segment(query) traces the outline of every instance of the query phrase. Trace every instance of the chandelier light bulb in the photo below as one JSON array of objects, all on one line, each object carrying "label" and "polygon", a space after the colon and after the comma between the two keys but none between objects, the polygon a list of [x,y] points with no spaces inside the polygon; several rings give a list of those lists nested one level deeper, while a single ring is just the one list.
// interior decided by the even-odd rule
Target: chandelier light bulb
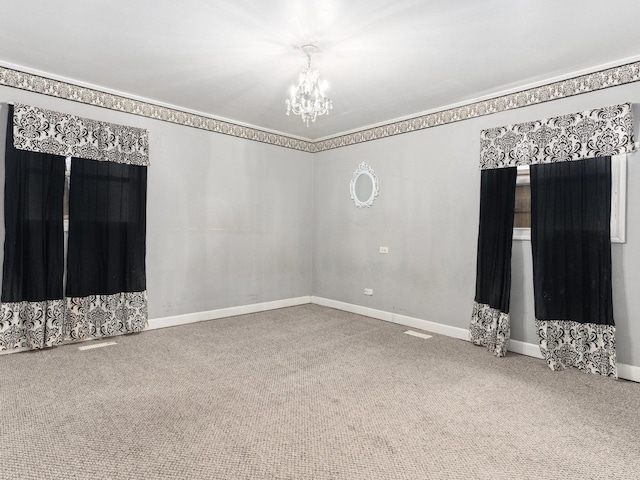
[{"label": "chandelier light bulb", "polygon": [[294,114],[300,116],[302,120],[308,127],[310,121],[315,123],[317,116],[328,114],[332,106],[331,100],[325,96],[327,85],[326,81],[320,82],[318,71],[311,68],[311,54],[317,50],[316,45],[303,45],[302,50],[307,56],[307,65],[300,74],[298,80],[298,85],[293,85],[290,90],[290,98],[286,100],[287,108],[287,115]]}]

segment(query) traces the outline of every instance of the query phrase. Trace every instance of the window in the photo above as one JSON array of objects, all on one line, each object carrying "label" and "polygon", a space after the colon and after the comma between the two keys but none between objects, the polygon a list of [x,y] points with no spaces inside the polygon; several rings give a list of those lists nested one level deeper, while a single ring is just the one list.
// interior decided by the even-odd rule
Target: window
[{"label": "window", "polygon": [[71,167],[71,163],[72,157],[68,156],[65,159],[65,173],[63,203],[63,213],[64,231],[68,233],[69,223],[69,191],[70,183]]},{"label": "window", "polygon": [[531,191],[530,184],[529,165],[517,167],[516,187],[515,198],[514,228],[530,228],[531,224]]},{"label": "window", "polygon": [[[611,211],[611,243],[624,243],[626,231],[625,225],[626,211],[626,155],[611,156],[612,188]],[[513,240],[531,240],[531,198],[529,166],[517,166],[516,192],[513,236]]]}]

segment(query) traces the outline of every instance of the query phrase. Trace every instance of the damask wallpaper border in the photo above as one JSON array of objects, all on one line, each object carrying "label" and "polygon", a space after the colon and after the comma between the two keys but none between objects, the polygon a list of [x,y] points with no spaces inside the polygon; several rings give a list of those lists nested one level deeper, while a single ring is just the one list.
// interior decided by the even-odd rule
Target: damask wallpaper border
[{"label": "damask wallpaper border", "polygon": [[635,82],[640,81],[640,61],[637,61],[560,81],[476,102],[370,128],[313,142],[298,139],[191,113],[117,95],[0,66],[0,85],[11,87],[77,102],[123,112],[245,139],[307,152],[314,153],[398,135],[501,112],[538,104]]},{"label": "damask wallpaper border", "polygon": [[311,142],[265,131],[255,128],[243,126],[212,118],[121,96],[29,73],[6,67],[0,66],[0,85],[16,88],[63,99],[132,114],[236,137],[307,152],[315,152],[314,144]]}]

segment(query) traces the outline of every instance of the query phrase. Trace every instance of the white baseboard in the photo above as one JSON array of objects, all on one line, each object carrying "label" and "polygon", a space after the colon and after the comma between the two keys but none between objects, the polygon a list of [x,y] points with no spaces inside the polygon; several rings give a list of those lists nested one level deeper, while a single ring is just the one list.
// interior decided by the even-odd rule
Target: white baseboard
[{"label": "white baseboard", "polygon": [[150,330],[175,326],[203,321],[254,313],[282,308],[311,303],[311,296],[303,296],[294,298],[251,304],[224,308],[213,310],[159,318],[149,319],[148,327],[144,330]]},{"label": "white baseboard", "polygon": [[[159,318],[149,319],[148,325],[145,331],[188,324],[197,322],[217,319],[265,311],[311,303],[311,296],[303,296],[294,298],[244,305],[213,310]],[[33,350],[28,347],[22,347],[20,348],[0,351],[0,355],[18,353]],[[91,338],[80,342],[65,341],[61,345],[80,343],[97,340],[104,340],[104,338]]]},{"label": "white baseboard", "polygon": [[[408,316],[400,315],[389,312],[319,297],[311,296],[311,303],[329,307],[398,324],[431,332],[463,340],[469,341],[469,330],[450,326]],[[520,341],[510,340],[508,350],[512,352],[536,358],[542,359],[543,358],[538,345]],[[619,378],[629,380],[636,382],[640,382],[640,367],[618,363],[617,365]]]},{"label": "white baseboard", "polygon": [[640,383],[640,367],[626,364],[617,363],[618,374],[619,378],[629,380]]},{"label": "white baseboard", "polygon": [[511,340],[510,338],[509,343],[508,351],[527,356],[543,359],[542,352],[541,354],[539,345],[519,341]]},{"label": "white baseboard", "polygon": [[[518,341],[510,340],[508,350],[523,355],[543,359],[539,345],[522,342]],[[619,378],[640,383],[640,367],[621,363],[617,363],[618,375]]]},{"label": "white baseboard", "polygon": [[[294,298],[259,303],[166,317],[150,319],[146,330],[150,330],[187,324],[192,323],[272,310],[311,303],[365,316],[458,339],[469,341],[469,330],[385,311],[315,296],[303,296]],[[528,356],[543,359],[538,345],[514,340],[510,340],[509,351]],[[640,383],[640,367],[618,363],[618,372],[619,378],[629,380]],[[28,347],[6,351],[0,351],[0,355],[20,352],[29,350]]]},{"label": "white baseboard", "polygon": [[423,330],[434,333],[469,341],[469,331],[465,329],[446,325],[421,319],[356,305],[320,297],[311,296],[311,303],[329,307],[394,323]]}]

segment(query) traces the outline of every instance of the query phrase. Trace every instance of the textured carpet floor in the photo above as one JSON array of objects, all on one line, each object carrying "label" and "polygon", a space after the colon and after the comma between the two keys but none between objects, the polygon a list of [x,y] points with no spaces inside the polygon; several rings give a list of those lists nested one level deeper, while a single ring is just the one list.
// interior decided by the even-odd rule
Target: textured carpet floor
[{"label": "textured carpet floor", "polygon": [[82,352],[74,345],[0,357],[0,479],[421,479],[547,479],[640,479],[640,384],[586,375],[577,371],[551,372],[542,360],[511,354],[501,360],[466,342],[436,335],[427,340],[403,334],[405,327],[313,305],[303,306],[153,331],[114,339],[117,345]]}]

